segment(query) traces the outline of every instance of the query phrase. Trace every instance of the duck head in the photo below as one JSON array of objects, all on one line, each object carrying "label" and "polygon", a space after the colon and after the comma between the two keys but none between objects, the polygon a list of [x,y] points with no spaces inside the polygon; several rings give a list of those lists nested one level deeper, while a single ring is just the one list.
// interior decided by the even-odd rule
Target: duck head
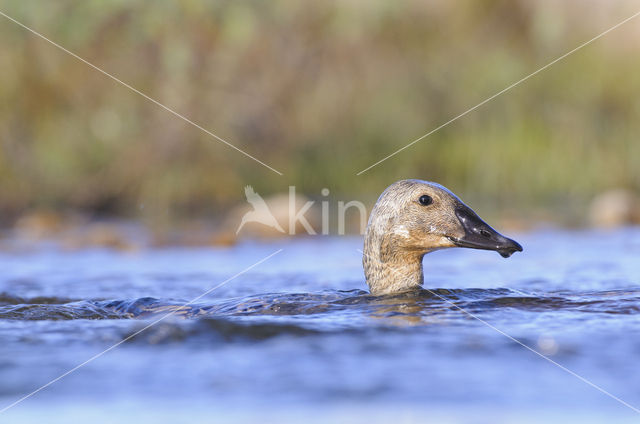
[{"label": "duck head", "polygon": [[382,194],[372,210],[365,235],[363,263],[368,285],[372,294],[384,294],[400,292],[420,287],[423,283],[422,259],[425,254],[435,250],[452,247],[463,247],[495,251],[506,258],[523,249],[517,242],[502,235],[486,223],[454,194],[439,184],[418,180],[402,180],[391,185]]}]

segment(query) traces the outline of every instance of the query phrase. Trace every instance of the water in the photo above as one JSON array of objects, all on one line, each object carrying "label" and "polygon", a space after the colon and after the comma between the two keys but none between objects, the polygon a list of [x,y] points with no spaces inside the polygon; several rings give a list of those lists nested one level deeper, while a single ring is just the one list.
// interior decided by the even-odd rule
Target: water
[{"label": "water", "polygon": [[[640,414],[508,338],[512,337],[632,406],[640,408],[640,262],[640,228],[629,228],[608,232],[582,231],[541,231],[517,236],[526,251],[505,261],[497,253],[462,249],[435,252],[425,257],[426,291],[402,296],[373,297],[368,294],[362,276],[359,238],[312,238],[272,243],[245,243],[229,248],[203,249],[171,248],[128,253],[97,249],[65,251],[46,243],[33,248],[6,245],[0,256],[0,409],[117,343],[125,342],[0,415],[0,422],[103,422],[126,421],[149,422],[215,421],[348,422],[481,422],[598,421],[639,422]],[[222,285],[190,305],[185,304],[281,248],[282,252]],[[176,313],[133,337],[140,330],[172,311]]]}]

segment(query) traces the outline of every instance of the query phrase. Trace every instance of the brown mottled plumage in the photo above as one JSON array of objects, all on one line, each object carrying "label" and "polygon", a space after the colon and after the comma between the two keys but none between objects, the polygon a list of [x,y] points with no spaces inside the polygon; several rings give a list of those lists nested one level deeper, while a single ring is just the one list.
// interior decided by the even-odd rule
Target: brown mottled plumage
[{"label": "brown mottled plumage", "polygon": [[451,247],[467,247],[498,251],[504,258],[522,249],[518,243],[501,235],[482,220],[454,194],[439,184],[418,180],[402,180],[391,185],[382,194],[372,210],[365,235],[363,258],[363,263],[366,280],[372,294],[376,295],[396,293],[418,288],[423,284],[422,258],[425,254],[435,250]]}]

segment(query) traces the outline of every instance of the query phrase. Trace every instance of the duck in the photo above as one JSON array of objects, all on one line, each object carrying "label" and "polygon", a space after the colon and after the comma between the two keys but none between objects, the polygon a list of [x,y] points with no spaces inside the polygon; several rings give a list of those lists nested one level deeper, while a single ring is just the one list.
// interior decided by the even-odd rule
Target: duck
[{"label": "duck", "polygon": [[460,247],[497,251],[503,258],[508,258],[514,253],[523,251],[522,246],[514,240],[504,236],[487,224],[468,206],[451,191],[437,183],[415,179],[407,179],[393,183],[383,191],[372,209],[365,232],[363,251],[363,267],[367,285],[371,294],[376,296],[402,293],[422,289],[424,281],[422,258],[428,253],[445,248]]}]

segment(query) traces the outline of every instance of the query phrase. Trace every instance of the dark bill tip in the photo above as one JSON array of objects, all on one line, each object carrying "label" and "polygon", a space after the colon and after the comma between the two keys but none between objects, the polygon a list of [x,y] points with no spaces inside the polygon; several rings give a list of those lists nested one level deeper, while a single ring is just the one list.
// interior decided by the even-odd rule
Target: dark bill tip
[{"label": "dark bill tip", "polygon": [[497,251],[502,257],[506,258],[510,257],[513,253],[523,251],[522,246],[516,241],[502,235],[486,223],[472,210],[464,205],[456,209],[457,216],[464,229],[465,233],[463,237],[459,238],[450,237],[450,239],[456,246],[479,249]]},{"label": "dark bill tip", "polygon": [[500,255],[505,258],[507,258],[517,251],[518,252],[522,252],[523,250],[522,246],[517,242],[515,240],[509,239],[505,237],[505,239],[512,243],[512,245],[507,247],[502,248],[497,250]]}]

